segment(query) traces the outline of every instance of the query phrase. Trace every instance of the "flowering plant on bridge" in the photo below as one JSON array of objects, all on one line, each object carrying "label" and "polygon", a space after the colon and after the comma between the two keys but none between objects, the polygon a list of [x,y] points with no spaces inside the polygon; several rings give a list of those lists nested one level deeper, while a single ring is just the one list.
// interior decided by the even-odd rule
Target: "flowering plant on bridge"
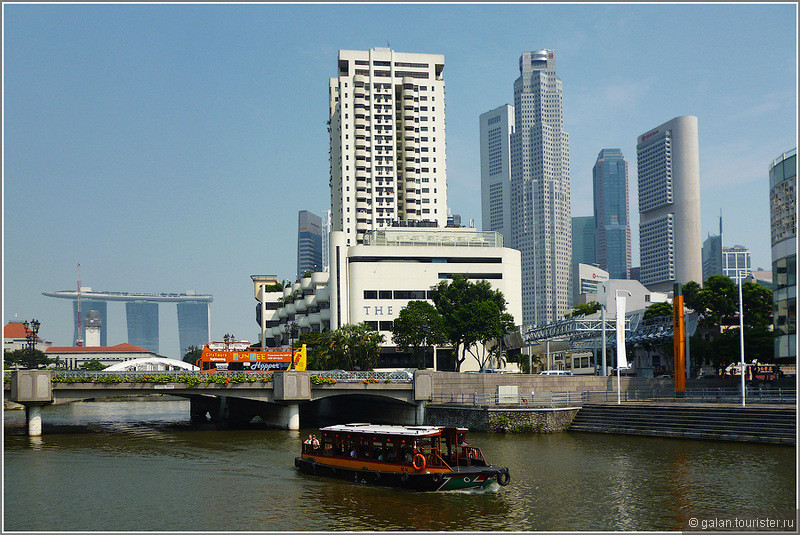
[{"label": "flowering plant on bridge", "polygon": [[381,381],[380,380],[373,378],[367,378],[362,381],[362,383],[366,385],[371,384],[378,383]]},{"label": "flowering plant on bridge", "polygon": [[337,382],[334,378],[323,377],[316,375],[311,375],[310,380],[313,384],[317,385],[326,384],[336,384]]}]

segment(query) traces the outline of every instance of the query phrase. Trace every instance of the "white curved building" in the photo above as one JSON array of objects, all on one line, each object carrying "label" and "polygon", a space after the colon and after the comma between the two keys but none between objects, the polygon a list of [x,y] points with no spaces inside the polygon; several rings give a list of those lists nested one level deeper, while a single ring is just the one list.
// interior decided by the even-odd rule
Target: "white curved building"
[{"label": "white curved building", "polygon": [[703,283],[699,171],[698,118],[693,116],[679,116],[639,136],[637,142],[638,187],[640,220],[640,281],[652,291],[669,292],[675,283],[685,283],[691,281]]}]

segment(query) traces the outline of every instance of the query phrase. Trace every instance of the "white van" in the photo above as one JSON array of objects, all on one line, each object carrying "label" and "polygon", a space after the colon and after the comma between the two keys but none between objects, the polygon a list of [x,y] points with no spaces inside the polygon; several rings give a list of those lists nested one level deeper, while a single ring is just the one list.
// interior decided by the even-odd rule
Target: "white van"
[{"label": "white van", "polygon": [[568,370],[547,370],[539,373],[539,375],[554,376],[561,376],[572,375],[572,372]]}]

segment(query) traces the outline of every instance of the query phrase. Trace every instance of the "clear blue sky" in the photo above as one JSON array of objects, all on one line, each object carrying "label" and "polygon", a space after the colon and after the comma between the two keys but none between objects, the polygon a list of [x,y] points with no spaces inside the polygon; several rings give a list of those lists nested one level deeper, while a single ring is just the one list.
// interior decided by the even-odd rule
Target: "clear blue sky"
[{"label": "clear blue sky", "polygon": [[[75,288],[77,263],[81,263],[83,284],[96,290],[178,292],[189,290],[213,294],[211,336],[257,339],[251,274],[273,274],[288,280],[295,274],[297,211],[305,209],[320,214],[329,207],[327,113],[327,80],[336,74],[337,50],[389,46],[399,52],[437,53],[445,56],[448,204],[452,211],[481,225],[478,115],[512,101],[521,51],[554,48],[558,75],[563,80],[565,129],[569,132],[573,215],[592,214],[591,168],[601,148],[620,148],[629,162],[634,265],[639,265],[635,143],[637,136],[679,114],[699,117],[703,238],[716,231],[722,210],[726,244],[750,247],[755,266],[771,269],[767,170],[773,158],[797,144],[797,9],[795,4],[643,4],[564,4],[184,5],[4,4],[3,320],[40,319],[42,336],[58,345],[71,345],[70,302],[42,297],[41,292]],[[162,354],[178,357],[175,305],[161,305]],[[109,303],[109,345],[126,341],[124,305]]]}]

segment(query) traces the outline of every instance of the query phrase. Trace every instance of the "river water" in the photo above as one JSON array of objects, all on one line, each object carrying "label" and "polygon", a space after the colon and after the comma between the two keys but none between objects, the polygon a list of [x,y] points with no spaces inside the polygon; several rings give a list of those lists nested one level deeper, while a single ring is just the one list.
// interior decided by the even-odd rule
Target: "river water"
[{"label": "river water", "polygon": [[224,430],[190,424],[188,401],[82,402],[42,409],[43,437],[27,438],[23,411],[4,412],[4,529],[28,531],[475,531],[682,530],[696,521],[747,516],[793,519],[796,506],[796,470],[795,447],[573,433],[538,435],[470,433],[471,440],[493,464],[510,467],[511,484],[483,493],[420,493],[355,484],[298,473],[293,464],[303,438],[314,430],[293,431],[264,429]]}]

